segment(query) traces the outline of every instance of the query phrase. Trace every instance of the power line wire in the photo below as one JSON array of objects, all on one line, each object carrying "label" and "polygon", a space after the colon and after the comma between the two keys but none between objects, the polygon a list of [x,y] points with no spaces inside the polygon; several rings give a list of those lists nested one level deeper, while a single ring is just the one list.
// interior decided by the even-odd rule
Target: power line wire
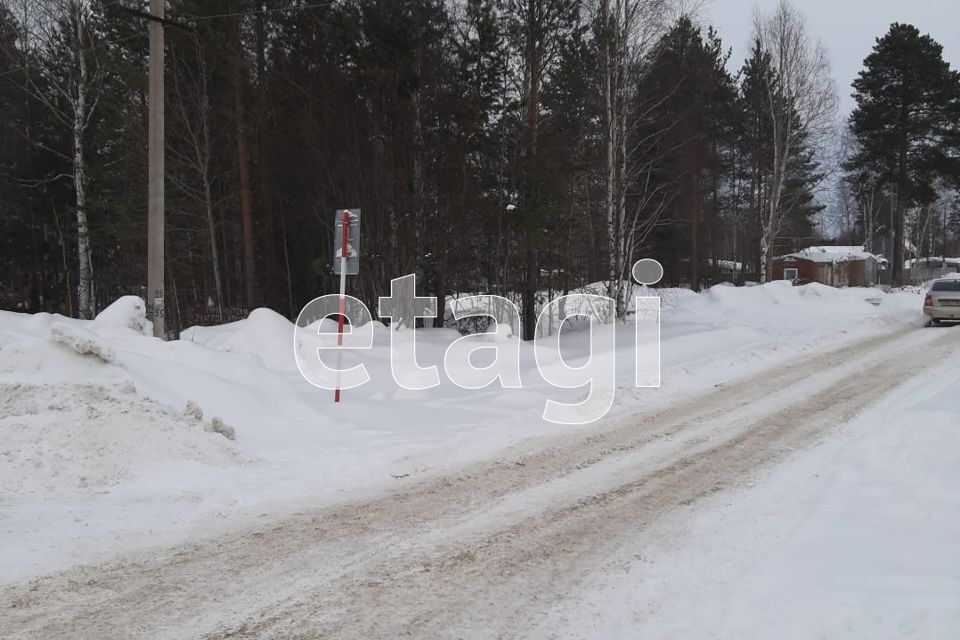
[{"label": "power line wire", "polygon": [[189,16],[191,20],[203,21],[222,18],[237,17],[242,17],[250,15],[255,15],[281,12],[295,12],[318,8],[331,7],[337,0],[327,0],[324,2],[320,2],[292,7],[281,7],[230,13],[212,15],[196,16]]},{"label": "power line wire", "polygon": [[[199,16],[186,14],[183,18],[198,22],[224,18],[239,17],[275,13],[289,13],[333,6],[337,0],[325,0],[327,1],[307,4],[301,6],[287,7],[279,7],[255,10]],[[112,41],[100,43],[92,47],[84,48],[83,51],[90,52],[119,44],[137,38],[147,36],[139,33]],[[0,73],[0,78],[28,69],[24,64]],[[105,0],[104,5],[120,8],[127,8],[118,0]]]},{"label": "power line wire", "polygon": [[[111,41],[101,42],[93,46],[80,48],[82,52],[93,52],[105,48],[123,43],[138,38],[145,38],[147,37],[145,33],[138,33]],[[21,65],[11,68],[1,73],[0,74],[0,78],[28,69],[27,65]]]}]

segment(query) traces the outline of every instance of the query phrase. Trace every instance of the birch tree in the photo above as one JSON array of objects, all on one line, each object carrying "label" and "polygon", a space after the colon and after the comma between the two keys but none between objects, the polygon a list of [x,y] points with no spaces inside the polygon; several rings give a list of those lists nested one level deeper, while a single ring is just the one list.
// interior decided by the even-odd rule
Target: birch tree
[{"label": "birch tree", "polygon": [[25,58],[37,61],[34,73],[25,76],[26,90],[48,109],[54,119],[68,131],[71,144],[69,151],[43,147],[69,163],[72,171],[68,177],[72,181],[77,229],[78,277],[77,286],[78,316],[90,320],[96,314],[94,277],[88,215],[88,171],[85,139],[102,94],[105,72],[97,56],[96,38],[91,26],[91,8],[88,0],[46,0],[33,6],[34,15],[30,27],[35,30],[26,40]]},{"label": "birch tree", "polygon": [[213,151],[211,120],[214,116],[209,93],[209,73],[207,58],[197,38],[193,40],[193,53],[189,57],[174,50],[173,63],[175,70],[171,95],[174,126],[172,140],[166,151],[192,175],[193,180],[182,178],[176,173],[170,176],[173,185],[191,201],[201,208],[209,237],[210,259],[217,299],[216,306],[218,318],[222,323],[224,299],[215,215],[214,187],[218,177],[213,165],[215,158]]},{"label": "birch tree", "polygon": [[[635,112],[635,87],[631,72],[636,70],[639,61],[662,30],[668,4],[666,0],[599,0],[597,7],[597,21],[604,144],[603,175],[608,268],[607,296],[616,301],[616,314],[619,319],[625,318],[631,283],[629,274],[633,255],[638,243],[643,241],[662,211],[662,206],[650,206],[664,201],[659,197],[661,188],[651,181],[652,163],[631,164],[632,149],[643,146],[649,139],[636,140],[635,123],[645,115]],[[628,213],[628,189],[631,184],[639,185],[637,205]]]},{"label": "birch tree", "polygon": [[754,36],[762,49],[771,59],[774,77],[764,83],[769,121],[769,141],[771,149],[771,170],[768,201],[761,222],[760,244],[761,282],[768,281],[772,270],[773,252],[784,218],[783,194],[787,179],[787,165],[792,153],[804,139],[815,149],[821,147],[836,128],[837,95],[831,76],[825,47],[809,35],[804,16],[783,0],[771,14],[756,13],[754,19]]}]

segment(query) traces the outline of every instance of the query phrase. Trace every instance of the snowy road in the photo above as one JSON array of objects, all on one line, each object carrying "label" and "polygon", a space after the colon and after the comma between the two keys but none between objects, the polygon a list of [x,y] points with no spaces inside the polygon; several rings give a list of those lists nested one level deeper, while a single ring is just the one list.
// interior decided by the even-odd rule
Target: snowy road
[{"label": "snowy road", "polygon": [[698,500],[749,483],[795,450],[815,444],[909,379],[946,358],[958,358],[960,330],[915,330],[863,340],[832,352],[819,352],[793,363],[729,385],[660,412],[600,426],[590,433],[531,441],[493,460],[467,467],[457,473],[424,480],[401,479],[394,490],[376,499],[302,513],[281,521],[261,522],[233,535],[69,571],[0,591],[0,625],[5,637],[22,638],[345,638],[536,637],[544,615],[609,557],[642,546],[652,524],[679,509],[696,508]]}]

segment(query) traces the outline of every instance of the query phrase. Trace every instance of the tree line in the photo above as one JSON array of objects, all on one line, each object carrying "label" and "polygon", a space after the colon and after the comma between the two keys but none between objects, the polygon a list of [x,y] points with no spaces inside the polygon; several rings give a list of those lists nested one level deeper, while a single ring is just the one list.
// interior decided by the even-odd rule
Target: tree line
[{"label": "tree line", "polygon": [[[293,317],[306,301],[337,288],[331,269],[335,208],[363,209],[362,267],[348,291],[375,309],[376,297],[389,295],[390,279],[415,272],[422,292],[442,298],[462,292],[498,293],[518,300],[528,338],[545,291],[564,293],[590,282],[602,282],[623,316],[630,293],[630,266],[638,257],[655,257],[665,265],[667,284],[699,288],[722,280],[765,281],[776,255],[836,236],[873,246],[888,234],[895,269],[911,236],[931,251],[957,241],[960,207],[950,201],[960,175],[960,82],[935,41],[909,25],[895,25],[878,41],[854,87],[858,106],[847,123],[839,123],[827,56],[798,11],[785,2],[769,14],[755,14],[752,46],[746,61],[735,61],[716,30],[664,0],[174,0],[167,4],[166,53],[167,319],[172,328],[234,319],[262,305]],[[123,0],[0,0],[0,308],[90,316],[121,294],[144,294],[146,277],[147,39],[140,3]]]}]

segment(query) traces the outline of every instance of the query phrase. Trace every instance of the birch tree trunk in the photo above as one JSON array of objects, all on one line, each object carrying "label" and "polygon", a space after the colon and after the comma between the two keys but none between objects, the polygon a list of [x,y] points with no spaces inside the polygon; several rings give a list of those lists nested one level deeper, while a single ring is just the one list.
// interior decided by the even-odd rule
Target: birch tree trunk
[{"label": "birch tree trunk", "polygon": [[58,0],[40,6],[36,14],[29,13],[27,3],[23,4],[24,21],[32,24],[34,37],[24,36],[25,57],[40,61],[43,66],[34,74],[25,69],[24,91],[47,109],[59,126],[64,128],[70,149],[61,151],[36,143],[39,148],[52,153],[70,164],[77,225],[78,276],[77,285],[77,313],[80,318],[92,319],[96,314],[95,287],[89,221],[87,163],[85,152],[85,135],[95,112],[102,92],[103,73],[96,56],[96,48],[93,35],[88,28],[88,8],[86,0]]},{"label": "birch tree trunk", "polygon": [[[638,192],[639,207],[628,213],[627,190],[631,180],[644,175],[645,168],[631,167],[629,147],[634,115],[630,107],[631,94],[627,82],[630,65],[659,33],[666,6],[661,0],[599,0],[598,15],[602,35],[601,57],[601,91],[603,99],[604,141],[604,210],[606,222],[608,261],[607,296],[615,301],[615,317],[621,320],[626,317],[632,282],[630,278],[631,261],[638,241],[647,234],[640,232],[641,216],[648,216],[647,222],[653,221],[661,211],[658,207],[648,208],[652,193],[644,189]],[[639,184],[649,186],[649,181],[643,180]]]},{"label": "birch tree trunk", "polygon": [[790,156],[801,136],[806,136],[812,148],[827,144],[835,131],[837,102],[836,90],[832,82],[826,51],[822,43],[813,41],[808,35],[804,17],[785,1],[781,0],[776,9],[767,17],[758,11],[754,18],[754,34],[762,49],[770,56],[775,77],[765,79],[772,151],[771,175],[766,214],[761,221],[760,246],[761,282],[766,282],[771,277],[774,251],[784,218],[789,212],[784,210],[782,198]]},{"label": "birch tree trunk", "polygon": [[71,8],[75,32],[75,51],[78,61],[79,75],[74,96],[73,113],[73,178],[76,202],[78,261],[78,307],[79,317],[83,319],[93,319],[96,313],[92,257],[87,211],[86,170],[84,151],[84,133],[94,105],[88,105],[88,94],[90,81],[85,49],[87,38],[85,32],[85,19],[82,0],[72,0]]},{"label": "birch tree trunk", "polygon": [[89,229],[86,207],[86,180],[82,134],[82,127],[78,126],[74,128],[73,162],[74,185],[76,200],[77,234],[79,265],[78,292],[78,305],[79,317],[83,319],[93,319],[95,315],[94,288],[93,273]]},{"label": "birch tree trunk", "polygon": [[792,147],[793,125],[780,112],[775,92],[771,87],[768,91],[772,124],[773,150],[773,162],[766,217],[761,238],[761,267],[760,280],[763,284],[770,279],[772,272],[773,252],[782,222],[781,200],[786,172],[786,163]]},{"label": "birch tree trunk", "polygon": [[607,235],[608,271],[607,297],[617,300],[619,296],[619,244],[617,240],[620,231],[615,210],[619,201],[617,194],[617,179],[616,161],[619,119],[616,114],[615,97],[617,55],[614,51],[614,18],[611,12],[610,0],[601,0],[600,11],[600,20],[603,37],[601,60],[602,68],[602,87],[604,106],[605,138],[605,200],[604,205]]}]

